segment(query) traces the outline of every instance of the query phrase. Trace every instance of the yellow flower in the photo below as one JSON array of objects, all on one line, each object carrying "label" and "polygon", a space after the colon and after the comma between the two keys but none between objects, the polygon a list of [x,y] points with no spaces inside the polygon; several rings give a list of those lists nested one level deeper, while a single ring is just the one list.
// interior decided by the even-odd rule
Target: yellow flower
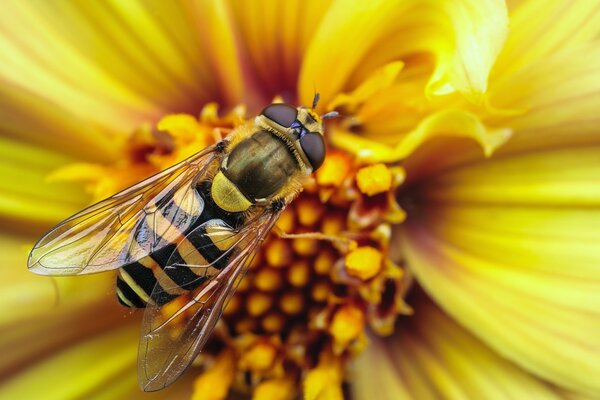
[{"label": "yellow flower", "polygon": [[[600,108],[600,7],[593,1],[390,0],[321,2],[131,1],[6,1],[0,15],[0,170],[0,246],[2,257],[0,348],[3,355],[0,399],[128,398],[219,399],[234,391],[258,398],[292,398],[301,391],[307,399],[369,398],[600,398],[600,234],[600,127],[596,111]],[[135,364],[139,318],[115,304],[112,274],[56,279],[33,276],[25,268],[26,252],[43,230],[87,205],[176,162],[212,143],[274,99],[309,105],[315,91],[321,92],[320,111],[338,110],[344,117],[327,123],[328,154],[324,164],[278,221],[278,232],[267,239],[206,349],[185,376],[165,392],[147,395],[137,389]]]}]

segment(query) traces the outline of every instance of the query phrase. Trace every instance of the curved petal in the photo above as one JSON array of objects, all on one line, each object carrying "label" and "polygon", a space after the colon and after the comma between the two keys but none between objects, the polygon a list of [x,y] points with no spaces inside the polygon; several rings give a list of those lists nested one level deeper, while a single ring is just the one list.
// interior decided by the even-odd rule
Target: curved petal
[{"label": "curved petal", "polygon": [[475,100],[485,91],[489,72],[505,38],[508,23],[505,5],[500,1],[443,1],[399,0],[368,2],[337,2],[333,4],[322,21],[307,51],[300,75],[299,87],[301,102],[309,102],[316,86],[326,104],[338,92],[352,89],[372,71],[388,62],[421,53],[432,54],[436,60],[436,67],[427,87],[428,95],[441,95],[458,91]]},{"label": "curved petal", "polygon": [[[36,364],[19,371],[12,370],[13,375],[3,381],[0,390],[0,397],[8,399],[46,399],[89,398],[111,400],[126,399],[157,399],[161,398],[178,399],[189,399],[191,395],[190,385],[180,384],[155,394],[145,393],[138,388],[136,373],[137,344],[135,339],[138,332],[138,324],[128,324],[127,326],[102,333],[91,339],[71,344],[64,350],[59,350],[55,353],[37,360]],[[47,332],[44,334],[56,334],[56,332]]]},{"label": "curved petal", "polygon": [[2,84],[0,88],[0,135],[52,149],[60,152],[87,159],[101,161],[112,160],[116,157],[117,148],[114,144],[119,135],[100,125],[78,117],[50,100],[11,84]]},{"label": "curved petal", "polygon": [[566,49],[596,39],[600,31],[600,3],[593,1],[554,0],[550,2],[543,0],[525,0],[516,2],[508,7],[511,24],[511,28],[504,47],[492,72],[492,81],[509,76],[520,69],[544,58],[560,49]]},{"label": "curved petal", "polygon": [[[495,152],[495,156],[544,149],[586,145],[600,142],[600,134],[598,112],[600,108],[600,41],[564,50],[532,64],[528,67],[491,87],[488,96],[489,113],[480,117],[481,123],[491,129],[511,129],[512,137]],[[408,157],[404,165],[409,180],[421,179],[426,176],[456,167],[478,162],[482,159],[481,151],[472,143],[462,140],[436,140],[429,140]]]},{"label": "curved petal", "polygon": [[416,314],[397,326],[398,333],[386,339],[372,337],[370,345],[355,363],[352,388],[354,398],[358,400],[371,399],[375,396],[384,400],[418,399],[422,400],[443,398],[452,399],[559,399],[568,398],[570,394],[554,387],[529,374],[495,352],[451,319],[422,295],[415,306]]},{"label": "curved petal", "polygon": [[401,231],[401,242],[407,263],[427,292],[451,315],[492,348],[521,366],[555,383],[594,395],[600,394],[600,332],[600,254],[598,250],[600,217],[600,145],[585,147],[572,147],[499,157],[453,169],[430,179],[412,192],[409,219]]},{"label": "curved petal", "polygon": [[509,126],[515,131],[513,139],[499,152],[513,152],[550,147],[569,146],[577,144],[598,143],[600,139],[599,119],[598,112],[600,108],[600,41],[596,41],[561,51],[531,64],[518,73],[497,83],[490,90],[488,101],[495,110],[514,110],[507,114],[493,115],[485,118],[485,122],[493,126]]},{"label": "curved petal", "polygon": [[10,226],[12,231],[21,232],[41,233],[40,230],[48,228],[59,220],[67,217],[75,212],[85,205],[86,196],[80,188],[69,184],[48,183],[47,177],[54,170],[73,160],[53,151],[0,137],[0,158],[4,161],[0,166],[0,172],[2,176],[0,183],[0,227],[8,228]]},{"label": "curved petal", "polygon": [[[206,60],[213,56],[194,33],[195,24],[206,24],[205,20],[192,20],[179,2],[135,1],[73,2],[68,1],[30,2],[4,1],[4,11],[0,17],[0,51],[3,61],[0,67],[0,79],[57,104],[65,110],[86,120],[123,130],[131,129],[143,121],[156,118],[167,111],[198,111],[200,104],[218,96],[212,66]],[[230,42],[221,42],[224,49]],[[217,40],[208,35],[208,40]]]},{"label": "curved petal", "polygon": [[[296,101],[296,86],[299,70],[305,51],[328,7],[331,1],[310,1],[292,0],[286,1],[266,0],[247,2],[229,1],[239,41],[239,46],[248,74],[254,78],[252,82],[256,92],[260,92],[263,97],[256,100],[260,103],[271,101],[274,96],[282,95],[286,101]],[[312,88],[310,98],[306,105],[311,105],[314,88]]]},{"label": "curved petal", "polygon": [[485,155],[490,156],[497,148],[505,143],[511,137],[511,131],[507,129],[490,129],[483,124],[476,115],[462,110],[450,109],[434,113],[421,121],[415,129],[396,139],[396,143],[392,145],[387,145],[365,137],[361,137],[344,130],[332,131],[329,138],[332,144],[336,147],[345,150],[367,162],[386,162],[390,163],[401,161],[409,156],[418,148],[431,139],[438,137],[454,137],[471,139],[481,146]]}]

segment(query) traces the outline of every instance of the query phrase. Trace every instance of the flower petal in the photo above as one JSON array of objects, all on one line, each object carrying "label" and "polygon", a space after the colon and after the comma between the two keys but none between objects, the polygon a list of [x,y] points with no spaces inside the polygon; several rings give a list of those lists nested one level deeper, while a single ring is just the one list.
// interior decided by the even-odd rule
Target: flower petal
[{"label": "flower petal", "polygon": [[[255,91],[263,95],[259,102],[271,101],[274,96],[283,95],[286,101],[296,101],[296,87],[300,66],[305,56],[305,51],[329,5],[330,1],[302,1],[296,0],[284,1],[263,0],[248,2],[230,2],[231,9],[238,33],[240,51],[245,53],[241,56],[245,66],[254,78]],[[305,104],[310,106],[315,88],[311,88],[310,100]]]},{"label": "flower petal", "polygon": [[40,228],[45,229],[59,220],[67,217],[75,212],[83,206],[87,197],[82,193],[81,189],[73,185],[48,183],[47,178],[51,171],[70,161],[72,159],[51,151],[0,137],[0,156],[3,161],[0,168],[3,178],[0,182],[0,227],[6,227],[10,226],[13,231],[24,231],[40,233]]},{"label": "flower petal", "polygon": [[120,375],[129,370],[135,370],[136,349],[135,342],[130,339],[135,335],[133,325],[101,336],[72,347],[68,350],[51,357],[5,382],[0,389],[0,397],[18,399],[33,398],[56,399],[89,397],[91,393],[100,389],[105,385],[110,385],[112,380],[118,380]]},{"label": "flower petal", "polygon": [[[326,104],[336,93],[350,89],[349,83],[364,81],[370,72],[390,61],[421,53],[431,53],[436,59],[436,68],[427,88],[428,95],[439,95],[458,91],[475,99],[486,90],[488,75],[505,38],[507,27],[507,13],[504,3],[499,1],[444,1],[400,0],[395,1],[359,2],[337,2],[332,5],[319,27],[308,49],[301,72],[299,85],[301,102],[309,103],[316,86]],[[326,63],[322,60],[335,60]],[[369,68],[362,69],[361,64]]]},{"label": "flower petal", "polygon": [[554,0],[550,2],[543,0],[526,0],[515,2],[509,11],[511,26],[505,45],[492,72],[492,81],[508,76],[524,67],[544,58],[558,49],[566,49],[596,39],[600,31],[600,3],[593,1]]},{"label": "flower petal", "polygon": [[329,139],[334,146],[345,150],[355,155],[366,162],[396,162],[404,159],[410,155],[420,146],[433,138],[441,136],[473,139],[482,147],[485,155],[489,156],[500,146],[504,144],[510,137],[511,133],[509,129],[490,129],[480,122],[478,117],[471,113],[460,110],[445,110],[433,114],[426,118],[413,130],[409,132],[403,137],[397,138],[397,143],[393,146],[386,145],[378,142],[343,130],[331,131]]},{"label": "flower petal", "polygon": [[514,131],[514,137],[500,152],[514,152],[523,150],[598,142],[600,138],[598,126],[598,110],[600,106],[600,41],[595,42],[562,51],[536,62],[509,78],[498,82],[490,89],[489,102],[494,109],[521,110],[518,114],[493,115],[485,119],[485,123],[494,126],[510,126]]},{"label": "flower petal", "polygon": [[419,296],[419,301],[415,304],[416,314],[397,326],[398,334],[385,339],[372,338],[372,343],[356,362],[352,382],[353,394],[357,400],[372,399],[376,393],[379,399],[435,399],[440,398],[463,399],[482,398],[489,399],[524,398],[547,399],[561,399],[565,393],[536,378],[500,356],[450,318],[423,296]]},{"label": "flower petal", "polygon": [[116,155],[116,147],[113,141],[117,135],[109,130],[91,122],[80,118],[62,108],[52,101],[41,97],[19,87],[9,84],[0,85],[0,135],[57,150],[63,153],[96,161],[104,161],[113,159]]},{"label": "flower petal", "polygon": [[504,156],[454,169],[429,180],[412,193],[412,212],[401,234],[402,246],[409,266],[426,290],[447,312],[499,353],[525,368],[555,383],[594,395],[600,394],[600,333],[600,253],[598,249],[600,218],[600,163],[600,146],[568,148]]},{"label": "flower petal", "polygon": [[[598,112],[600,103],[600,41],[558,52],[550,57],[538,61],[507,79],[494,83],[490,90],[487,102],[490,107],[487,114],[479,116],[482,124],[492,130],[505,129],[509,128],[512,132],[510,139],[495,151],[495,156],[526,151],[586,145],[600,142]],[[464,140],[438,138],[429,140],[420,147],[406,160],[404,165],[409,180],[415,180],[456,167],[478,162],[482,159],[480,150],[471,143]]]},{"label": "flower petal", "polygon": [[71,345],[66,349],[43,359],[33,366],[20,372],[4,381],[0,389],[0,397],[8,399],[46,399],[51,400],[83,398],[106,399],[151,399],[155,398],[190,399],[190,388],[181,382],[157,394],[145,393],[139,390],[136,377],[137,344],[135,340],[138,332],[138,324],[129,324],[128,326],[106,332],[85,341]]},{"label": "flower petal", "polygon": [[129,130],[148,119],[155,119],[166,110],[177,111],[198,111],[198,104],[215,97],[216,91],[211,66],[204,61],[207,52],[194,34],[194,24],[203,21],[192,21],[177,2],[108,1],[104,2],[16,2],[4,3],[4,11],[0,17],[0,52],[3,56],[0,73],[2,79],[59,105],[67,111],[84,119],[120,129]]}]

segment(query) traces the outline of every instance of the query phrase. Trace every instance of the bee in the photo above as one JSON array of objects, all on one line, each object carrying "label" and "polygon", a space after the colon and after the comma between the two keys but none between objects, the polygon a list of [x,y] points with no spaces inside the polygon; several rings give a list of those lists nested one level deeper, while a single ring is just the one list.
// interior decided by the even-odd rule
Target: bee
[{"label": "bee", "polygon": [[301,191],[303,179],[318,169],[324,161],[326,151],[322,120],[338,116],[334,111],[319,117],[314,110],[318,101],[318,93],[311,108],[280,103],[268,105],[255,119],[232,130],[226,138],[177,164],[77,213],[52,229],[37,242],[29,255],[28,269],[36,274],[58,276],[87,274],[118,269],[116,290],[119,302],[127,307],[145,308],[138,351],[138,376],[141,389],[146,391],[160,390],[171,384],[187,369],[203,348],[227,304],[250,265],[253,255],[286,207]]}]

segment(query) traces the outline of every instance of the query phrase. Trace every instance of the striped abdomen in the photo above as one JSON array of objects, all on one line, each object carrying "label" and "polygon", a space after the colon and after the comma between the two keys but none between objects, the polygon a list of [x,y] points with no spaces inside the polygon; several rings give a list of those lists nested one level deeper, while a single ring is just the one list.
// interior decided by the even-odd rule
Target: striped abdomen
[{"label": "striped abdomen", "polygon": [[[144,307],[150,301],[162,305],[202,284],[208,276],[212,276],[226,265],[230,257],[226,243],[214,243],[209,235],[206,235],[206,226],[218,225],[233,229],[241,225],[243,214],[225,212],[215,205],[210,196],[210,182],[202,182],[197,189],[197,193],[205,201],[201,214],[190,228],[184,233],[185,239],[177,245],[172,243],[142,259],[124,266],[120,270],[117,279],[117,295],[120,303],[129,307]],[[211,264],[210,268],[192,268],[182,265],[162,271],[167,264],[207,265]],[[159,295],[151,295],[157,282],[157,276],[163,289],[158,291]]]}]

